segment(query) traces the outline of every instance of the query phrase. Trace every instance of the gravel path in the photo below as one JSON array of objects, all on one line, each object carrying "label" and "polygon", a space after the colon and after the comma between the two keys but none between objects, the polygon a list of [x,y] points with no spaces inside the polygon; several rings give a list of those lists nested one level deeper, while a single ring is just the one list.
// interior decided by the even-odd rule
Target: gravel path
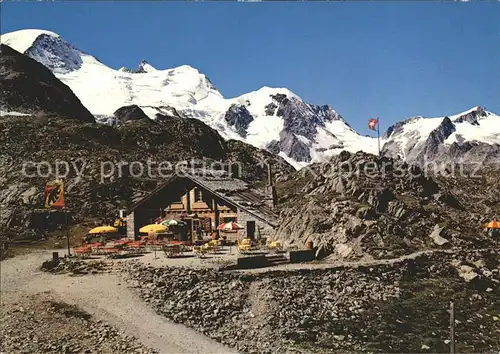
[{"label": "gravel path", "polygon": [[134,292],[123,283],[119,277],[111,273],[74,277],[63,275],[55,275],[43,273],[37,269],[43,261],[51,258],[51,252],[37,252],[1,261],[1,292],[20,292],[30,294],[35,294],[49,290],[55,297],[69,304],[74,304],[98,318],[103,320],[116,327],[128,334],[138,337],[144,345],[157,349],[162,353],[226,353],[235,352],[187,327],[169,321],[155,312],[139,299]]}]

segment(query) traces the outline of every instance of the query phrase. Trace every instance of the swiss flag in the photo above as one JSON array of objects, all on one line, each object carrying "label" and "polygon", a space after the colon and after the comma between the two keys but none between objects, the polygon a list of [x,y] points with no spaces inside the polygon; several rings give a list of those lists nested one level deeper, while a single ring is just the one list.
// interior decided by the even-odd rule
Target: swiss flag
[{"label": "swiss flag", "polygon": [[376,130],[377,125],[379,121],[378,118],[370,118],[368,124],[368,128],[372,130]]}]

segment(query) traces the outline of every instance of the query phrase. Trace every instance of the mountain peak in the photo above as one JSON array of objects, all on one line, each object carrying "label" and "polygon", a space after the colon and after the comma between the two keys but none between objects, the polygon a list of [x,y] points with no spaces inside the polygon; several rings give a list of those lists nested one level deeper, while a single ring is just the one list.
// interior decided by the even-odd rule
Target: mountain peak
[{"label": "mountain peak", "polygon": [[51,31],[39,29],[25,29],[3,34],[1,37],[1,43],[9,46],[18,52],[23,53],[31,47],[34,43],[40,36],[44,35],[56,38],[61,37],[56,33]]},{"label": "mountain peak", "polygon": [[178,73],[185,73],[192,72],[198,74],[200,74],[200,71],[194,67],[186,64],[184,65],[178,66],[171,69],[168,69]]},{"label": "mountain peak", "polygon": [[137,71],[138,72],[140,73],[153,72],[158,70],[151,65],[144,59],[142,59],[139,64]]},{"label": "mountain peak", "polygon": [[467,122],[473,125],[475,125],[479,126],[480,124],[478,120],[479,118],[486,117],[488,116],[489,112],[485,111],[486,110],[482,107],[480,106],[476,106],[466,111],[453,116],[452,118],[454,123],[460,123]]},{"label": "mountain peak", "polygon": [[47,30],[31,29],[21,30],[4,34],[1,39],[3,44],[6,44],[15,50],[32,58],[41,63],[55,73],[59,73],[64,74],[79,69],[83,62],[81,56],[83,53],[72,44],[68,42],[56,33]]},{"label": "mountain peak", "polygon": [[462,116],[467,115],[473,113],[479,114],[483,114],[485,111],[484,107],[480,106],[475,106],[473,107],[460,113],[456,114],[452,116],[453,118]]}]

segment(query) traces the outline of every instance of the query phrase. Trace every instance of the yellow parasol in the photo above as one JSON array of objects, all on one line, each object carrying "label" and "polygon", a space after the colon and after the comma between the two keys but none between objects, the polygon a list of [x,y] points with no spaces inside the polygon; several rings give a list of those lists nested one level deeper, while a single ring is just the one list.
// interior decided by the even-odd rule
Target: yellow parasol
[{"label": "yellow parasol", "polygon": [[160,224],[151,224],[144,226],[139,229],[139,232],[143,233],[160,232],[165,232],[167,229],[164,225]]},{"label": "yellow parasol", "polygon": [[98,234],[113,233],[118,231],[115,227],[109,226],[100,226],[92,229],[87,233],[92,234]]},{"label": "yellow parasol", "polygon": [[488,229],[500,229],[500,222],[498,221],[492,221],[487,224],[486,224],[485,228]]}]

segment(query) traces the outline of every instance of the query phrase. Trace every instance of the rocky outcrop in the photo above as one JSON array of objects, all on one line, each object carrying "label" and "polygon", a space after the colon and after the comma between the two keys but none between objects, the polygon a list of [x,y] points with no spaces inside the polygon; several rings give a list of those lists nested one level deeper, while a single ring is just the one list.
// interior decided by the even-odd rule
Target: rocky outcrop
[{"label": "rocky outcrop", "polygon": [[142,111],[142,109],[136,105],[132,105],[128,106],[121,107],[114,112],[115,122],[119,124],[129,122],[127,121],[148,120],[149,122],[150,118]]},{"label": "rocky outcrop", "polygon": [[324,126],[325,122],[336,120],[343,120],[342,117],[335,112],[328,106],[322,106],[310,105],[294,97],[288,97],[283,94],[277,94],[272,96],[274,102],[266,107],[266,111],[270,112],[276,109],[276,115],[282,117],[284,121],[283,133],[300,135],[312,140],[316,137],[318,126]]},{"label": "rocky outcrop", "polygon": [[422,158],[433,159],[437,153],[442,143],[455,131],[455,127],[451,120],[447,117],[445,117],[439,126],[429,134],[429,136],[425,142],[421,153],[419,157]]},{"label": "rocky outcrop", "polygon": [[435,247],[434,241],[429,236],[437,225],[441,226],[446,225],[439,235],[448,240],[442,247],[472,247],[479,244],[485,245],[491,242],[482,231],[482,223],[496,215],[491,209],[483,214],[479,212],[473,214],[462,206],[462,200],[453,196],[453,189],[441,186],[423,170],[418,167],[409,165],[400,160],[385,158],[379,159],[375,156],[362,153],[352,154],[343,152],[327,163],[315,165],[291,175],[278,186],[278,194],[284,197],[281,204],[280,225],[276,232],[275,237],[287,245],[302,247],[308,239],[315,243],[318,256],[345,259],[394,257],[424,249]]},{"label": "rocky outcrop", "polygon": [[308,105],[318,117],[322,122],[329,122],[337,120],[344,122],[349,128],[351,126],[344,120],[342,116],[333,110],[330,106],[326,105],[318,105],[308,104]]},{"label": "rocky outcrop", "polygon": [[226,112],[224,116],[224,120],[231,126],[232,126],[237,133],[244,138],[247,136],[247,130],[250,124],[253,120],[253,116],[252,116],[244,105],[232,104]]},{"label": "rocky outcrop", "polygon": [[21,54],[7,46],[2,44],[1,46],[0,67],[0,106],[2,111],[11,111],[28,114],[40,114],[56,115],[68,119],[73,119],[88,122],[94,122],[95,120],[91,113],[82,105],[80,101],[67,86],[58,80],[49,69],[35,60]]},{"label": "rocky outcrop", "polygon": [[228,140],[227,144],[229,151],[228,160],[243,167],[241,170],[242,174],[240,177],[247,181],[254,182],[265,181],[268,173],[267,166],[271,166],[273,180],[283,178],[296,170],[282,158],[265,150],[256,148],[253,146],[237,140]]},{"label": "rocky outcrop", "polygon": [[405,124],[411,120],[411,118],[408,120],[397,122],[397,123],[390,126],[383,135],[382,138],[384,140],[388,140],[393,134],[394,133],[401,133],[402,129],[402,126],[403,128]]},{"label": "rocky outcrop", "polygon": [[[455,132],[456,128],[453,122],[448,117],[444,117],[440,124],[425,137],[420,137],[417,131],[412,135],[405,137],[404,129],[406,124],[411,124],[414,120],[425,119],[420,117],[416,117],[396,124],[390,127],[385,134],[383,138],[387,140],[382,149],[382,154],[387,156],[404,158],[406,162],[423,166],[427,163],[433,163],[438,162],[440,156],[446,153],[448,147],[443,144],[448,137]],[[400,147],[397,137],[403,137],[407,142],[404,148]]]},{"label": "rocky outcrop", "polygon": [[[325,127],[325,123],[337,120],[342,121],[346,126],[346,128],[351,129],[339,114],[326,105],[321,106],[317,105],[308,104],[295,97],[289,97],[284,94],[276,94],[271,96],[273,101],[265,107],[266,115],[275,115],[283,118],[283,129],[280,133],[280,139],[271,141],[265,148],[276,154],[282,152],[292,159],[298,162],[311,162],[311,147],[316,140],[318,132],[318,127]],[[316,149],[316,152],[321,152],[333,147],[326,147],[322,149]]]},{"label": "rocky outcrop", "polygon": [[479,118],[488,116],[487,115],[487,113],[483,107],[477,107],[477,108],[466,114],[460,116],[454,119],[453,122],[458,123],[467,122],[471,124],[472,125],[479,126],[480,124],[478,120]]},{"label": "rocky outcrop", "polygon": [[167,105],[165,106],[161,106],[157,107],[158,110],[164,113],[157,113],[155,119],[157,120],[161,120],[165,118],[165,116],[169,117],[170,116],[181,118],[187,118],[182,114],[174,107]]},{"label": "rocky outcrop", "polygon": [[486,167],[495,165],[500,167],[500,144],[492,144],[494,145],[478,142],[465,142],[461,144],[457,143],[451,144],[446,154],[451,159],[455,159],[455,161],[468,161],[470,166],[478,167],[482,166]]},{"label": "rocky outcrop", "polygon": [[40,34],[34,42],[23,54],[43,64],[54,73],[65,74],[80,69],[83,63],[80,50],[60,37],[48,34]]},{"label": "rocky outcrop", "polygon": [[[439,171],[457,167],[471,169],[486,165],[499,164],[500,158],[496,141],[499,136],[495,131],[489,131],[499,117],[481,107],[476,107],[460,115],[451,117],[445,117],[439,121],[439,118],[431,118],[415,117],[391,126],[383,136],[385,143],[381,152],[387,156],[404,158],[406,162]],[[428,133],[427,132],[427,125],[433,125],[437,121],[441,123]]]},{"label": "rocky outcrop", "polygon": [[275,154],[279,154],[281,152],[285,153],[289,157],[299,162],[308,162],[311,160],[310,149],[310,144],[306,143],[303,139],[299,139],[295,134],[287,132],[284,129],[280,134],[280,141],[274,140],[269,143],[266,147],[266,149]]}]

